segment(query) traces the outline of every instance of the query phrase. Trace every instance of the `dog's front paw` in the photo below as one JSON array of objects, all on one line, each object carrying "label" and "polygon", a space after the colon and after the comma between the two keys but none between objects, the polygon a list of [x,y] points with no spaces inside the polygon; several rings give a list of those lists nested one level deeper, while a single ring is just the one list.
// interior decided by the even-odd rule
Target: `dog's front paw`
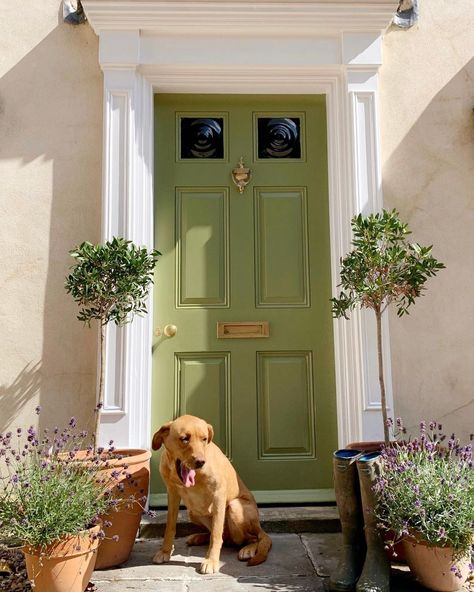
[{"label": "dog's front paw", "polygon": [[159,550],[154,556],[152,560],[153,563],[157,564],[161,564],[169,561],[174,549],[174,546],[170,551],[166,551],[162,549]]},{"label": "dog's front paw", "polygon": [[220,566],[219,560],[216,560],[208,558],[203,561],[198,571],[202,574],[210,574],[219,572]]}]

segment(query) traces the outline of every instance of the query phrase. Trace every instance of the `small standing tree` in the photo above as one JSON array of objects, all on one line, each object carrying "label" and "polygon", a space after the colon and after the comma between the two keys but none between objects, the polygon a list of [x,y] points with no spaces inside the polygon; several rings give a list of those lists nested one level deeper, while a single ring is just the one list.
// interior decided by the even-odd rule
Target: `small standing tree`
[{"label": "small standing tree", "polygon": [[97,391],[96,421],[94,436],[94,448],[97,444],[100,422],[100,411],[103,405],[104,393],[105,351],[105,327],[111,321],[120,326],[132,321],[135,314],[142,315],[147,314],[146,303],[149,286],[152,282],[154,268],[161,253],[136,246],[131,241],[121,238],[114,238],[102,244],[93,244],[86,241],[69,252],[76,262],[65,282],[66,293],[70,293],[80,308],[77,318],[90,327],[92,319],[99,321],[100,339],[99,384]]},{"label": "small standing tree", "polygon": [[428,278],[433,276],[445,266],[431,255],[432,246],[423,247],[416,243],[408,243],[406,239],[410,232],[406,224],[400,221],[398,212],[383,210],[382,214],[378,213],[364,217],[360,214],[352,219],[351,223],[353,234],[352,244],[355,248],[341,260],[340,283],[341,290],[339,297],[331,298],[333,317],[338,318],[349,318],[347,313],[358,305],[373,310],[376,318],[378,365],[385,444],[389,445],[389,437],[382,346],[382,315],[390,304],[395,304],[399,318],[408,313],[408,309],[422,293]]}]

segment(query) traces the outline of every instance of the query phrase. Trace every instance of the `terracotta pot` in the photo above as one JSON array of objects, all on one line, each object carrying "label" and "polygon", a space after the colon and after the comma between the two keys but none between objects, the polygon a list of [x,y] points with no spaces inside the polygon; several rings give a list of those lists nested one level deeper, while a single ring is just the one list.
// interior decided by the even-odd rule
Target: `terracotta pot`
[{"label": "terracotta pot", "polygon": [[[119,449],[114,452],[124,458],[108,460],[108,468],[102,471],[109,477],[113,471],[120,471],[120,477],[114,481],[124,487],[122,492],[114,490],[114,496],[119,497],[123,500],[129,500],[132,495],[137,501],[124,502],[120,504],[118,509],[100,517],[103,522],[110,521],[112,526],[104,529],[106,536],[99,549],[95,569],[102,569],[117,566],[127,561],[133,548],[145,503],[139,499],[148,496],[151,452],[143,449]],[[118,541],[111,540],[118,535]],[[124,474],[129,473],[130,479]],[[125,464],[128,468],[124,469]]]},{"label": "terracotta pot", "polygon": [[349,443],[346,447],[346,449],[354,450],[358,450],[361,452],[367,453],[381,451],[384,444],[384,441],[363,441],[359,442],[355,442]]},{"label": "terracotta pot", "polygon": [[470,559],[467,554],[464,560],[457,561],[455,565],[457,566],[462,576],[461,578],[457,577],[451,570],[453,563],[453,549],[449,547],[430,547],[423,541],[418,541],[411,538],[403,539],[406,560],[413,574],[422,585],[432,590],[440,592],[454,592],[461,589],[469,574],[469,563]]},{"label": "terracotta pot", "polygon": [[24,554],[28,578],[33,582],[35,592],[84,592],[88,584],[94,568],[97,555],[97,548],[99,544],[99,539],[92,539],[92,535],[98,533],[101,527],[97,526],[87,531],[66,537],[46,548],[43,553],[37,548],[26,546],[22,548]]}]

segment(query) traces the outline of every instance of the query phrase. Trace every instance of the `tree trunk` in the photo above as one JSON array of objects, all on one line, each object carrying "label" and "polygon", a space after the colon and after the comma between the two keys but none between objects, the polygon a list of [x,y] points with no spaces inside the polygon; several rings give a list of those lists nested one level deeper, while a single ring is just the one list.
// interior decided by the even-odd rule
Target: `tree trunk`
[{"label": "tree trunk", "polygon": [[100,321],[100,342],[99,346],[100,350],[99,373],[99,383],[97,396],[95,429],[93,438],[94,452],[96,452],[98,445],[101,412],[103,404],[104,394],[105,359],[105,330],[106,326]]},{"label": "tree trunk", "polygon": [[378,361],[379,381],[381,397],[381,402],[383,421],[385,446],[389,444],[389,433],[387,411],[386,397],[384,377],[383,352],[382,349],[382,314],[380,308],[375,310],[377,329],[377,345]]}]

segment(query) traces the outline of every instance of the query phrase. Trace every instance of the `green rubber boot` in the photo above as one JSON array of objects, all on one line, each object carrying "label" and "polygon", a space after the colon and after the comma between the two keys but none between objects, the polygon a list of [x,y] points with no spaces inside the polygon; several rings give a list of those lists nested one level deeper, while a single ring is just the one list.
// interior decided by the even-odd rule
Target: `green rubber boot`
[{"label": "green rubber boot", "polygon": [[343,539],[342,552],[337,569],[331,576],[329,580],[329,590],[337,592],[349,592],[353,591],[362,569],[365,556],[365,544],[363,530],[363,519],[356,460],[362,455],[360,451],[342,449],[333,454],[333,468],[336,499],[340,517]]},{"label": "green rubber boot", "polygon": [[364,566],[356,587],[356,592],[390,592],[390,564],[384,548],[383,538],[377,526],[377,518],[374,511],[376,499],[372,488],[379,470],[379,451],[360,456],[357,462],[365,527],[364,528],[367,550]]}]

